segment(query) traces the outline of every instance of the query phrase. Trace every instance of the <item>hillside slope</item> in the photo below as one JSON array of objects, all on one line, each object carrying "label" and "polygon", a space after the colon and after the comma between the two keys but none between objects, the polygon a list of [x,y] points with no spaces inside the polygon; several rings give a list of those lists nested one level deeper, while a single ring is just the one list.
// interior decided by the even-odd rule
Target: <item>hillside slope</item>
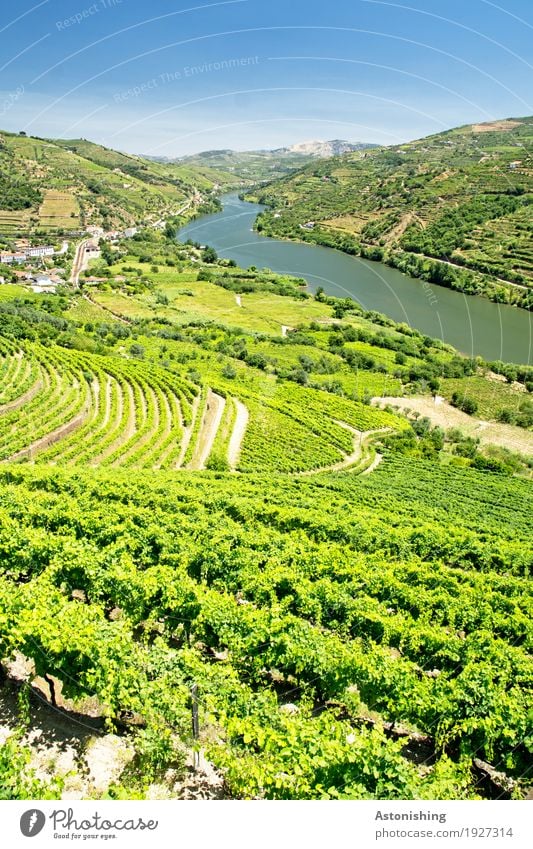
[{"label": "hillside slope", "polygon": [[223,184],[228,178],[209,169],[158,163],[108,149],[84,140],[49,140],[2,132],[0,136],[0,235],[9,237],[23,234],[75,232],[90,224],[103,225],[109,228],[157,219],[166,213],[176,213],[193,195],[199,198],[198,192],[210,193],[215,184]]},{"label": "hillside slope", "polygon": [[463,127],[403,145],[353,153],[317,162],[259,191],[258,199],[272,208],[261,216],[257,227],[268,235],[301,239],[335,247],[373,259],[383,260],[407,272],[468,293],[484,294],[496,300],[532,308],[533,264],[533,160],[531,153],[533,118],[523,118]]},{"label": "hillside slope", "polygon": [[[447,799],[525,796],[529,790],[526,772],[531,753],[526,713],[533,666],[526,649],[531,639],[530,565],[531,462],[505,449],[480,444],[454,427],[446,431],[415,411],[418,396],[440,391],[469,414],[504,417],[533,452],[533,369],[461,358],[452,348],[347,300],[309,295],[300,279],[237,266],[194,244],[179,245],[170,234],[151,227],[113,245],[80,276],[80,288],[36,295],[20,284],[0,286],[0,788],[10,798],[176,798],[182,795],[191,748],[191,686],[198,688],[200,743],[228,798],[303,799],[350,798]],[[381,396],[414,406],[410,419],[367,403]],[[90,766],[105,757],[105,776]],[[20,717],[12,708],[22,688]]]},{"label": "hillside slope", "polygon": [[219,170],[239,179],[245,185],[278,179],[289,174],[321,158],[348,151],[354,151],[373,148],[372,144],[344,142],[340,140],[307,142],[273,150],[239,151],[226,149],[205,151],[174,162],[183,166],[191,165],[195,168],[208,167]]}]

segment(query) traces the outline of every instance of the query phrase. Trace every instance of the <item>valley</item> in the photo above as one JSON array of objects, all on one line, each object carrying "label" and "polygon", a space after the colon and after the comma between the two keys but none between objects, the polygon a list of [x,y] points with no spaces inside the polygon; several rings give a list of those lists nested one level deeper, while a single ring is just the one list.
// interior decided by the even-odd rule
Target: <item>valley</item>
[{"label": "valley", "polygon": [[[183,230],[159,201],[137,225],[117,210],[123,232],[79,238],[60,254],[34,263],[64,263],[54,291],[34,291],[21,271],[6,265],[0,296],[0,789],[15,799],[335,799],[456,800],[523,799],[528,793],[531,608],[529,524],[533,467],[533,372],[516,346],[516,364],[480,353],[478,330],[472,350],[463,353],[410,320],[426,284],[399,275],[386,283],[401,303],[407,290],[397,321],[336,278],[334,256],[376,279],[376,264],[321,247],[274,240],[276,247],[300,252],[296,264],[251,228],[257,208],[231,195],[220,213],[217,193],[190,185],[176,208],[192,218]],[[473,298],[469,319],[476,328],[476,304],[522,322],[528,312]],[[449,302],[450,327],[459,294],[433,287],[439,314]],[[73,155],[102,161],[111,154],[81,146]],[[501,340],[523,345],[523,332],[509,326]],[[193,700],[198,707],[198,732],[191,731]],[[261,244],[273,260],[259,263]],[[100,244],[86,255],[84,244],[96,240]],[[307,267],[302,250],[313,252]]]},{"label": "valley", "polygon": [[269,207],[257,221],[257,229],[269,236],[297,239],[342,250],[360,257],[382,261],[406,273],[444,287],[471,294],[480,294],[498,303],[511,303],[530,310],[533,273],[531,250],[531,209],[533,165],[530,152],[533,123],[531,117],[463,127],[406,144],[347,154],[317,163],[247,195]]}]

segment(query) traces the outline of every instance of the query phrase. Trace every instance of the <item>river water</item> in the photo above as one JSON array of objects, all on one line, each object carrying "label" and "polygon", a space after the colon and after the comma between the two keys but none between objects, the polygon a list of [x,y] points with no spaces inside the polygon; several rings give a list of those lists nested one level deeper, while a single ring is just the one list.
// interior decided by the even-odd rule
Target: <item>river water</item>
[{"label": "river water", "polygon": [[365,309],[377,310],[400,322],[404,322],[426,334],[443,340],[469,356],[479,355],[488,360],[501,360],[518,363],[531,363],[533,359],[533,318],[527,311],[493,303],[481,297],[473,297],[411,278],[383,264],[360,259],[329,248],[265,237],[253,231],[253,221],[263,206],[241,201],[235,193],[222,197],[223,211],[194,220],[178,232],[179,241],[190,239],[214,247],[221,257],[234,259],[240,267],[254,266],[305,278],[312,293],[321,285],[327,294],[340,297],[353,297]]}]

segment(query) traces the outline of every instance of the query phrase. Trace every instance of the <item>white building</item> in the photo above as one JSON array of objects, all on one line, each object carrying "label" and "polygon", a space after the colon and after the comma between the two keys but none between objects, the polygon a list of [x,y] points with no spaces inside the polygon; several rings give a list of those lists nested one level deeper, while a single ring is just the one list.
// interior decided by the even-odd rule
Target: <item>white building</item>
[{"label": "white building", "polygon": [[38,246],[36,247],[31,247],[27,249],[26,254],[26,258],[39,258],[54,255],[54,248],[51,246]]},{"label": "white building", "polygon": [[104,229],[95,225],[90,225],[86,228],[86,232],[94,237],[102,237],[104,234]]},{"label": "white building", "polygon": [[58,284],[45,275],[36,275],[31,281],[30,288],[34,293],[38,294],[51,293],[55,294]]}]

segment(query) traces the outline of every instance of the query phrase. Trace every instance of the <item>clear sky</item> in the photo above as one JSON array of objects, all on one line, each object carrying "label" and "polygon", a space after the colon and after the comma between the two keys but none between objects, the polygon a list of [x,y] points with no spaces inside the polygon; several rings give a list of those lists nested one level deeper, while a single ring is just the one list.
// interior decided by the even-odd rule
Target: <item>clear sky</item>
[{"label": "clear sky", "polygon": [[533,0],[328,0],[230,0],[214,3],[190,0],[19,0],[5,4],[0,24],[0,128],[50,137],[84,137],[129,152],[176,156],[212,148],[252,149],[278,147],[304,140],[337,138],[385,143],[405,141],[465,123],[533,114]]}]

